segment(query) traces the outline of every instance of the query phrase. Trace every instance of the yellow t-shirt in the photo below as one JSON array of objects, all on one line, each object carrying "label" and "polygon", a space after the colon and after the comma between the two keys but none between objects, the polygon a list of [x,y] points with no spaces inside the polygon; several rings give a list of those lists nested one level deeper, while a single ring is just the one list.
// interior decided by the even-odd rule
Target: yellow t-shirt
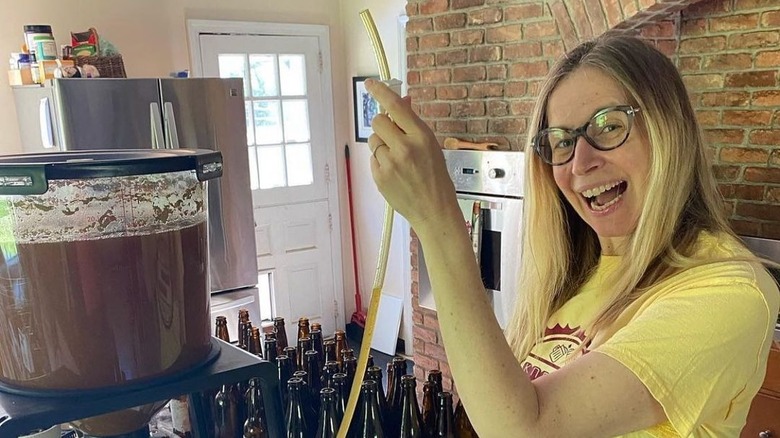
[{"label": "yellow t-shirt", "polygon": [[[641,380],[665,411],[668,421],[649,429],[628,434],[624,437],[738,437],[745,423],[750,404],[764,379],[768,354],[780,305],[780,295],[776,284],[767,270],[757,264],[738,261],[717,262],[684,271],[657,284],[624,311],[612,326],[599,334],[588,347],[573,354],[584,338],[580,328],[597,313],[607,300],[605,282],[619,265],[620,256],[602,256],[595,273],[579,292],[549,319],[545,336],[523,363],[523,367],[532,379],[554,371],[589,351],[597,351],[613,358],[627,367]],[[729,237],[716,238],[704,233],[698,245],[698,255],[720,258],[743,254],[746,249]]]}]

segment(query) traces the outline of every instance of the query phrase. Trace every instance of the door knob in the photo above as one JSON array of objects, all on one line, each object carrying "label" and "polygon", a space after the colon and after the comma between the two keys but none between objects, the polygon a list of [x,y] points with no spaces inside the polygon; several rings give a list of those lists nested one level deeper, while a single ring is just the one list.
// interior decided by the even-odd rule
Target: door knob
[{"label": "door knob", "polygon": [[759,433],[759,438],[772,438],[774,435],[771,430],[767,430]]}]

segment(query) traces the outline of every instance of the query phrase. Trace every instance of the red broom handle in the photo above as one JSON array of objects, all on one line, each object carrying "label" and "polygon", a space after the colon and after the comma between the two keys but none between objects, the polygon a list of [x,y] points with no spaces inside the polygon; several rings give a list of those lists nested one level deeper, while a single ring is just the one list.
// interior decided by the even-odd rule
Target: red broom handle
[{"label": "red broom handle", "polygon": [[353,268],[355,285],[355,292],[356,314],[362,314],[363,310],[362,303],[362,297],[360,291],[358,276],[358,269],[356,247],[356,239],[354,219],[352,193],[351,171],[350,162],[350,154],[348,145],[345,145],[346,173],[347,178],[348,198],[351,231],[352,237],[351,241],[352,243]]}]

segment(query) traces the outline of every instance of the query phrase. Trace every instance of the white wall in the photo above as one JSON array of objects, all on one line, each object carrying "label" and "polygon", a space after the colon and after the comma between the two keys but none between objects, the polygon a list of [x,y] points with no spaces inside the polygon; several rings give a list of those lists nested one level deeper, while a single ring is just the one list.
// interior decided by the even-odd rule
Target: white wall
[{"label": "white wall", "polygon": [[[203,19],[322,24],[330,27],[333,87],[337,153],[341,158],[344,145],[349,144],[352,154],[353,194],[358,250],[360,287],[367,307],[379,247],[383,201],[375,188],[368,165],[369,155],[366,145],[354,143],[351,92],[351,76],[375,75],[379,72],[371,46],[359,16],[360,11],[367,8],[371,11],[384,44],[391,71],[399,77],[398,17],[405,12],[405,0],[287,0],[280,2],[266,2],[239,0],[82,0],[67,2],[56,0],[39,0],[35,2],[0,0],[0,53],[4,56],[18,49],[23,42],[23,24],[50,24],[53,28],[57,45],[70,43],[70,31],[82,31],[94,26],[102,37],[109,39],[122,52],[129,77],[166,77],[171,71],[189,69],[189,52],[186,31],[186,19]],[[345,289],[345,323],[354,311],[354,287],[346,189],[345,163],[342,158],[338,163],[338,182],[341,194],[343,272]],[[397,217],[384,292],[409,300],[407,286],[409,265],[404,261],[410,250],[404,243],[407,232],[401,228]],[[15,109],[11,90],[4,72],[0,78],[0,155],[21,152]],[[405,314],[404,338],[411,353],[411,307]]]},{"label": "white wall", "polygon": [[[13,0],[0,0],[0,53],[5,60],[10,52],[18,51],[23,41],[23,24],[51,24],[58,45],[70,44],[70,31],[82,31],[94,26],[101,36],[113,42],[123,55],[128,77],[154,77],[167,76],[171,71],[189,69],[189,55],[185,21],[190,18],[203,19],[302,23],[328,25],[330,29],[334,85],[335,108],[345,107],[349,102],[349,87],[340,80],[344,75],[344,42],[340,27],[339,0],[286,0],[282,2],[266,2],[239,0],[121,0],[80,0],[68,2],[57,0],[39,0],[32,2]],[[12,93],[4,71],[0,77],[0,155],[21,151]],[[349,128],[348,115],[336,110],[337,137],[346,139]]]},{"label": "white wall", "polygon": [[[401,66],[399,58],[399,17],[405,13],[405,0],[342,0],[342,17],[347,56],[347,80],[351,85],[351,76],[378,76],[379,70],[371,44],[359,15],[360,11],[368,9],[373,17],[384,47],[390,70],[394,77],[405,81],[405,74],[398,73]],[[355,143],[352,122],[350,122],[350,145],[355,219],[359,264],[359,282],[365,307],[367,306],[375,273],[381,237],[384,201],[375,186],[369,169],[370,152],[366,143]],[[396,215],[383,293],[401,298],[405,304],[401,333],[401,337],[405,340],[408,354],[413,351],[412,320],[409,287],[408,230],[402,217]],[[350,118],[353,112],[350,104]]]}]

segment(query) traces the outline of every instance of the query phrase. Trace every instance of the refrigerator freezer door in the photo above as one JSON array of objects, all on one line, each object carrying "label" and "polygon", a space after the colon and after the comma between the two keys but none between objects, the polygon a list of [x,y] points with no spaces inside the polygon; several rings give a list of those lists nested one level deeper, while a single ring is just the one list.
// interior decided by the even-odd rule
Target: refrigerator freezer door
[{"label": "refrigerator freezer door", "polygon": [[161,90],[163,111],[166,122],[166,137],[174,137],[173,146],[178,141],[179,147],[211,149],[222,152],[224,169],[223,177],[209,182],[210,262],[212,293],[256,285],[258,276],[252,200],[251,196],[243,94],[243,84],[241,79],[220,79],[195,78],[191,79],[161,79]]},{"label": "refrigerator freezer door", "polygon": [[147,149],[153,147],[151,136],[152,128],[149,115],[151,102],[159,102],[159,81],[155,79],[55,79],[54,84],[54,96],[60,120],[62,136],[62,147],[67,150],[118,149]]},{"label": "refrigerator freezer door", "polygon": [[20,132],[22,151],[36,153],[59,150],[58,129],[59,125],[56,115],[52,90],[51,86],[37,87],[17,87],[13,88],[16,109]]}]

